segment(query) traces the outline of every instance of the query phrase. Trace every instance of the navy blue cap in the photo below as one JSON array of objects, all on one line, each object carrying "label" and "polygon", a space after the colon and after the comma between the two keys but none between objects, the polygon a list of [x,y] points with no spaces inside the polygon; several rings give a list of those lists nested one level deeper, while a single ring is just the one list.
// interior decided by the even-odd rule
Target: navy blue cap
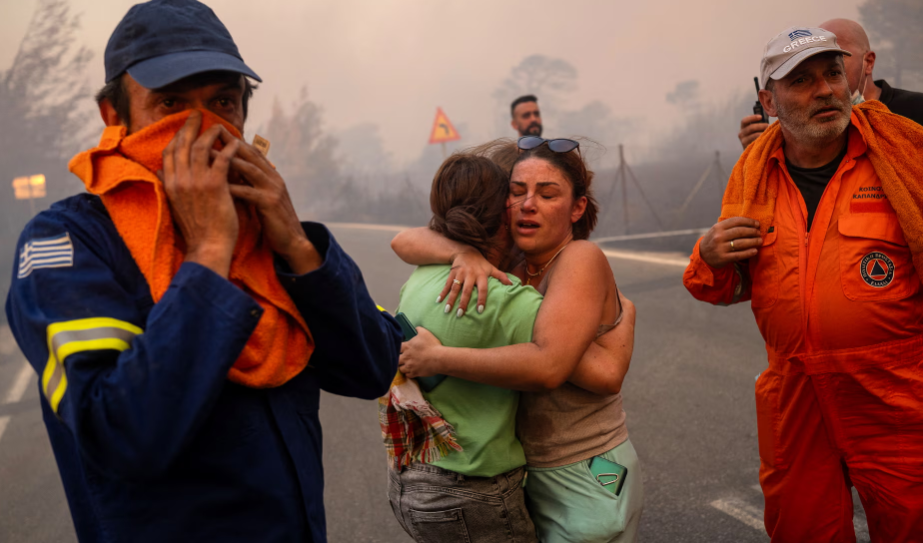
[{"label": "navy blue cap", "polygon": [[243,61],[229,32],[209,7],[194,0],[152,0],[132,7],[117,26],[110,38],[105,53],[106,83],[110,82],[127,71],[139,84],[148,89],[157,89],[192,75],[209,71],[229,71],[242,74],[258,81],[262,81]]}]

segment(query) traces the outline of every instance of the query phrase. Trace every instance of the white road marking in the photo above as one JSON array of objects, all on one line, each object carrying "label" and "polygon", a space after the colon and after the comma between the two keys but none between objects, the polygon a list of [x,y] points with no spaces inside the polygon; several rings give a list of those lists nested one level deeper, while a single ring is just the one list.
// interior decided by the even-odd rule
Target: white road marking
[{"label": "white road marking", "polygon": [[34,372],[28,362],[24,362],[22,367],[14,380],[12,385],[8,391],[3,403],[6,404],[17,403],[21,401],[28,387]]},{"label": "white road marking", "polygon": [[[14,379],[11,386],[4,399],[3,404],[8,404],[17,403],[22,400],[34,373],[28,362],[24,362],[20,370]],[[11,419],[11,416],[2,416],[0,419],[0,440],[2,440],[3,435]]]},{"label": "white road marking", "polygon": [[0,355],[10,355],[19,351],[18,346],[8,325],[0,325]]},{"label": "white road marking", "polygon": [[765,530],[763,519],[763,513],[760,509],[749,504],[737,498],[728,498],[713,501],[709,504],[713,507],[723,512],[745,524],[753,528],[761,531]]},{"label": "white road marking", "polygon": [[360,229],[383,231],[400,232],[414,227],[409,226],[393,225],[367,224],[368,223],[324,223],[329,227],[343,228]]},{"label": "white road marking", "polygon": [[645,262],[658,264],[676,266],[686,268],[689,263],[689,258],[684,258],[665,256],[661,256],[650,253],[643,253],[627,251],[603,250],[603,253],[610,258],[615,258]]},{"label": "white road marking", "polygon": [[11,418],[10,416],[3,416],[1,417],[0,418],[0,440],[2,440],[3,435]]},{"label": "white road marking", "polygon": [[630,235],[624,235],[594,239],[590,240],[597,243],[609,242],[626,241],[644,239],[648,239],[665,237],[680,236],[696,234],[701,235],[707,232],[710,228],[702,228],[682,230],[662,232],[654,232]]},{"label": "white road marking", "polygon": [[[739,497],[732,497],[711,501],[710,505],[749,526],[761,531],[765,530],[763,519],[763,508],[751,505]],[[858,512],[854,514],[853,521],[857,543],[870,543],[870,539],[867,521],[863,513]],[[761,492],[761,486],[757,485],[751,485],[751,489]],[[858,499],[854,490],[853,492],[854,499]]]},{"label": "white road marking", "polygon": [[[685,258],[666,256],[662,256],[655,253],[649,253],[619,250],[602,250],[607,257],[638,261],[657,264],[676,266],[685,268],[689,263],[689,259]],[[400,232],[414,227],[398,225],[390,225],[359,223],[326,223],[328,227],[337,228],[360,229],[380,231]]]}]

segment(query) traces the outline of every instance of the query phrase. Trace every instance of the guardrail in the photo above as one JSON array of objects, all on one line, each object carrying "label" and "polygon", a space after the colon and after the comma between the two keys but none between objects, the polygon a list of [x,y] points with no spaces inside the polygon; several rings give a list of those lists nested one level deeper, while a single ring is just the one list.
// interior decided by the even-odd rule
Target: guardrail
[{"label": "guardrail", "polygon": [[596,243],[601,243],[655,238],[688,235],[702,235],[707,232],[710,228],[699,228],[695,229],[691,229],[662,232],[655,232],[639,234],[634,234],[590,239]]}]

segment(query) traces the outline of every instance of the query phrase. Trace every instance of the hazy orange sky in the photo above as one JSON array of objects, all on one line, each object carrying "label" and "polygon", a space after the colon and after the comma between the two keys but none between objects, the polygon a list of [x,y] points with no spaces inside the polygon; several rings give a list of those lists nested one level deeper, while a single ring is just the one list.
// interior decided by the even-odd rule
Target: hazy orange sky
[{"label": "hazy orange sky", "polygon": [[[265,80],[252,105],[250,129],[266,119],[274,96],[289,104],[305,84],[312,99],[323,107],[328,130],[342,130],[367,121],[378,125],[386,147],[400,164],[415,159],[426,143],[437,105],[443,109],[456,126],[466,125],[465,141],[472,143],[498,135],[494,129],[500,111],[491,95],[513,66],[534,53],[566,59],[579,70],[578,89],[570,95],[569,109],[577,109],[593,99],[607,103],[614,115],[641,119],[639,137],[668,129],[678,111],[664,99],[679,81],[697,79],[707,100],[718,102],[736,91],[751,89],[765,41],[791,25],[814,25],[833,17],[857,18],[860,0],[778,0],[770,4],[745,0],[656,1],[440,0],[333,0],[323,1],[263,0],[211,0],[209,4],[231,31],[246,62]],[[102,54],[111,31],[133,2],[122,0],[72,0],[72,10],[83,15],[79,40],[96,53],[89,78],[95,88],[103,84]],[[0,9],[0,68],[8,68],[37,0],[5,1]],[[546,134],[554,135],[554,126],[546,126]]]}]

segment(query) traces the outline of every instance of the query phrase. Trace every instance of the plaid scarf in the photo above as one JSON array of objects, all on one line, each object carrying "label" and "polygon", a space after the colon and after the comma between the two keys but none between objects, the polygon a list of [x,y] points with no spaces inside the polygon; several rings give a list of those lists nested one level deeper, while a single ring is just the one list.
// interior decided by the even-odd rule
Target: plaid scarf
[{"label": "plaid scarf", "polygon": [[457,442],[454,429],[431,404],[425,400],[416,381],[405,377],[402,373],[398,372],[393,381],[389,392],[379,399],[379,419],[382,431],[382,435],[391,468],[398,471],[403,467],[409,465],[416,459],[423,463],[432,463],[448,455],[451,449],[461,452],[462,448]]}]

